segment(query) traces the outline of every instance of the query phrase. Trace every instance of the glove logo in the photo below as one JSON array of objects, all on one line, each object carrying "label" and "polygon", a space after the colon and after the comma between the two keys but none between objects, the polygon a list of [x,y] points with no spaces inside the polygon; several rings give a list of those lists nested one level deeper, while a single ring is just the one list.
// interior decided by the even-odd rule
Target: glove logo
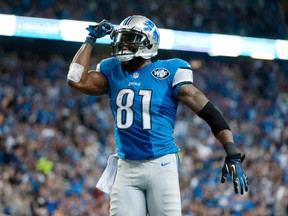
[{"label": "glove logo", "polygon": [[168,70],[164,68],[158,68],[154,70],[150,73],[154,76],[154,77],[160,80],[166,79],[170,74]]},{"label": "glove logo", "polygon": [[236,168],[234,164],[231,165],[231,166],[233,170],[233,174],[234,173],[236,172]]}]

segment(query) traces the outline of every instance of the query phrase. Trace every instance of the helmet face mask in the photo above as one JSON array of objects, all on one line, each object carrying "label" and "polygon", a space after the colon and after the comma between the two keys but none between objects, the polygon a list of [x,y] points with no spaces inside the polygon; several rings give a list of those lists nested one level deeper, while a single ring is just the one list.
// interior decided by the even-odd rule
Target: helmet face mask
[{"label": "helmet face mask", "polygon": [[113,41],[111,44],[112,48],[112,55],[118,57],[121,62],[129,61],[135,57],[141,57],[145,59],[148,59],[156,55],[157,55],[159,44],[159,40],[160,38],[158,29],[152,21],[145,17],[137,15],[131,16],[123,20],[120,25],[118,29],[114,31],[111,37]]}]

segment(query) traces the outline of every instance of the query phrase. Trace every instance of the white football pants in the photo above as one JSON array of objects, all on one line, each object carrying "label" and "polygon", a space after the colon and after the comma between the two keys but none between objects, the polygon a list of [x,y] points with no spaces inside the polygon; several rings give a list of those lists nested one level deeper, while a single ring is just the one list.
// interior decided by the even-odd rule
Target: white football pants
[{"label": "white football pants", "polygon": [[181,204],[179,184],[178,173],[178,169],[179,159],[177,154],[169,154],[159,158],[148,160],[133,160],[119,159],[116,178],[110,194],[110,216],[147,216],[148,213],[151,216],[181,216]]}]

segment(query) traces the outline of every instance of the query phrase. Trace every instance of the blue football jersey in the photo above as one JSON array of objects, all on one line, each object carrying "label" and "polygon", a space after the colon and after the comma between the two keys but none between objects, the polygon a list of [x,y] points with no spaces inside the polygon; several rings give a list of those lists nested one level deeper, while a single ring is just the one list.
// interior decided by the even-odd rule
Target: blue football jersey
[{"label": "blue football jersey", "polygon": [[129,72],[122,70],[120,61],[115,57],[102,60],[98,66],[98,70],[106,77],[109,85],[109,93],[111,110],[114,118],[114,131],[118,157],[133,160],[139,160],[155,158],[171,153],[175,153],[179,150],[173,138],[173,132],[178,102],[177,97],[177,93],[180,86],[184,84],[193,82],[193,75],[191,66],[185,61],[180,59],[160,60],[154,62],[135,72]]}]

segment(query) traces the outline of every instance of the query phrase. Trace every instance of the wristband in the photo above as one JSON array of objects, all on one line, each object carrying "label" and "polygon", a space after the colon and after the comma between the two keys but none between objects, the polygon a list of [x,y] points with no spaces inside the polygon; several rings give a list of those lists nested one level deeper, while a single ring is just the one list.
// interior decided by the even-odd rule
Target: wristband
[{"label": "wristband", "polygon": [[225,153],[226,151],[227,156],[232,155],[234,155],[239,154],[239,153],[236,148],[235,144],[231,142],[226,142],[228,143],[225,143],[223,147],[224,147]]},{"label": "wristband", "polygon": [[84,71],[84,67],[81,65],[77,63],[74,62],[70,64],[69,71],[67,75],[67,78],[72,81],[77,83],[80,82],[82,75]]},{"label": "wristband", "polygon": [[87,36],[85,42],[83,43],[88,43],[92,45],[93,47],[94,43],[95,45],[96,39],[95,37]]}]

